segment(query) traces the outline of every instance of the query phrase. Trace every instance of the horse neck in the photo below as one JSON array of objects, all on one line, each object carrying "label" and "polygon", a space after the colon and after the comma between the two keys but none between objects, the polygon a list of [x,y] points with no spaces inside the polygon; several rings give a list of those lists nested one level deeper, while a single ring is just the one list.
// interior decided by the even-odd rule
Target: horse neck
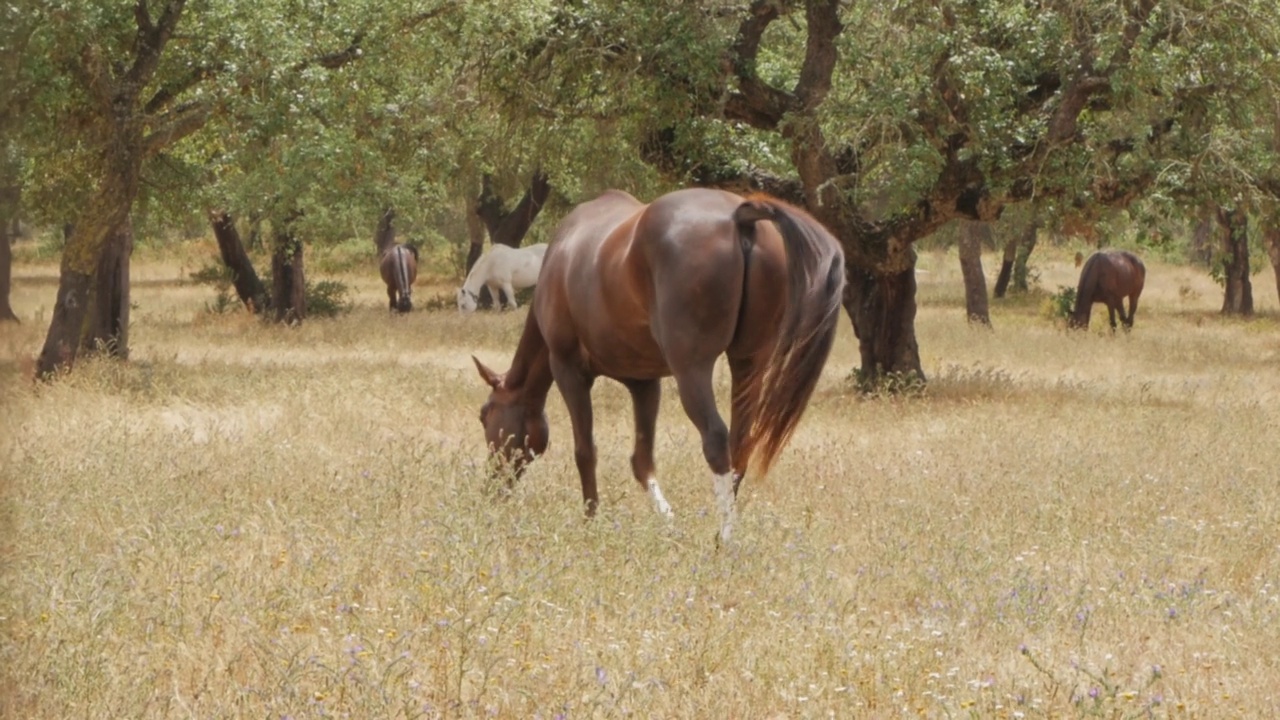
[{"label": "horse neck", "polygon": [[524,329],[521,336],[510,368],[504,377],[504,385],[518,393],[528,413],[541,413],[545,406],[547,396],[553,381],[549,360],[549,351],[537,322],[534,311],[531,307],[528,312]]},{"label": "horse neck", "polygon": [[491,258],[491,254],[487,254],[477,260],[464,282],[463,289],[474,295],[478,294],[487,276],[487,271]]}]

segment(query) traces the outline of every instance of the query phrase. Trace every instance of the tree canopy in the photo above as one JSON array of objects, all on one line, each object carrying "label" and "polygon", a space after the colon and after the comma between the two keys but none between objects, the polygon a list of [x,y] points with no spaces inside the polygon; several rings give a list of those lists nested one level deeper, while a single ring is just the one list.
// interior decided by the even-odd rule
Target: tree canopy
[{"label": "tree canopy", "polygon": [[1199,216],[1207,203],[1269,213],[1280,190],[1276,169],[1280,21],[1262,0],[1228,3],[1146,0],[977,0],[961,3],[812,0],[570,0],[328,2],[321,0],[67,0],[5,6],[3,111],[6,184],[21,186],[25,214],[41,223],[74,221],[84,234],[69,241],[63,269],[87,274],[113,225],[129,214],[170,219],[216,207],[235,214],[296,218],[307,238],[339,237],[372,226],[387,206],[411,222],[431,216],[432,208],[475,195],[485,174],[510,196],[540,168],[563,198],[575,203],[606,187],[621,186],[643,196],[684,183],[764,189],[808,206],[845,244],[851,288],[846,306],[862,343],[864,372],[920,371],[914,333],[913,242],[956,217],[993,220],[1010,203],[1032,201],[1054,213],[1092,219],[1107,209],[1141,204],[1167,215]]}]

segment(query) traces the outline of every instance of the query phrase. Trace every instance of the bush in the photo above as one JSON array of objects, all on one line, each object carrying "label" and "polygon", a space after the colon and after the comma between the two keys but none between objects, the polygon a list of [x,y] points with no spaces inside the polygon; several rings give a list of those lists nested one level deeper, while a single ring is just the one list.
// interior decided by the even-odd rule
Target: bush
[{"label": "bush", "polygon": [[1051,320],[1066,320],[1070,317],[1076,301],[1076,288],[1060,285],[1058,291],[1047,297],[1042,305],[1042,315]]}]

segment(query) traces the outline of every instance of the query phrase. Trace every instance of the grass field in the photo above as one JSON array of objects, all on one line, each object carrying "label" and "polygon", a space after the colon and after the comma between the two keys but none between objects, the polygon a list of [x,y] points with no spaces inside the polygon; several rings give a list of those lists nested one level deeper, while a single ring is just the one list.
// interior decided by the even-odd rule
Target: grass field
[{"label": "grass field", "polygon": [[[929,388],[915,397],[858,397],[848,379],[858,354],[847,319],[811,408],[771,475],[744,482],[734,541],[717,549],[713,496],[697,438],[668,385],[659,422],[658,473],[677,516],[664,522],[629,475],[630,407],[623,389],[605,381],[595,391],[603,507],[595,522],[583,522],[566,413],[557,395],[549,405],[552,445],[508,498],[485,482],[478,410],[486,394],[468,355],[505,369],[526,311],[465,317],[447,311],[390,318],[375,270],[346,276],[358,304],[350,315],[285,329],[203,310],[213,291],[182,281],[199,260],[141,255],[136,259],[131,362],[83,362],[64,380],[36,388],[23,378],[47,328],[57,282],[55,265],[17,265],[13,303],[24,324],[0,329],[0,716],[17,718],[266,717],[688,717],[711,718],[904,717],[1273,717],[1280,713],[1280,330],[1270,271],[1255,276],[1256,320],[1219,318],[1220,291],[1203,271],[1153,262],[1134,332],[1110,336],[1096,312],[1092,332],[1068,334],[1041,316],[1039,299],[994,302],[994,331],[966,327],[955,253],[922,255],[918,332]],[[1075,284],[1070,250],[1037,251],[1042,286]],[[418,302],[451,287],[419,284]]]}]

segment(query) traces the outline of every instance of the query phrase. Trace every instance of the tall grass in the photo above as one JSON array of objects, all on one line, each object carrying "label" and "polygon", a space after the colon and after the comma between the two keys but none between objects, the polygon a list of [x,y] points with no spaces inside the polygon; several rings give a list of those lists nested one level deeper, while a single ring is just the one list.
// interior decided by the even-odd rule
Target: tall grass
[{"label": "tall grass", "polygon": [[[770,476],[745,480],[734,542],[718,548],[710,484],[697,439],[668,384],[658,434],[659,474],[677,517],[663,521],[630,477],[631,414],[626,392],[605,381],[594,392],[603,499],[598,519],[583,521],[566,414],[557,396],[549,406],[553,445],[509,496],[487,482],[477,409],[486,394],[468,355],[505,368],[525,313],[389,315],[374,271],[347,277],[359,305],[351,315],[283,330],[238,314],[204,314],[209,289],[178,282],[182,268],[157,260],[138,269],[131,363],[85,362],[60,382],[35,388],[21,377],[48,323],[54,268],[19,265],[13,302],[25,324],[0,329],[0,529],[0,717],[903,717],[1269,717],[1280,711],[1280,562],[1275,529],[1280,526],[1280,400],[1275,317],[1227,322],[1214,315],[1217,288],[1194,271],[1149,264],[1149,287],[1132,333],[1067,333],[1040,317],[1034,302],[994,303],[994,332],[967,328],[954,256],[924,256],[918,333],[930,384],[920,395],[859,398],[848,379],[858,348],[846,324],[806,419]],[[1040,265],[1047,286],[1072,283],[1075,271],[1065,254]]]}]

